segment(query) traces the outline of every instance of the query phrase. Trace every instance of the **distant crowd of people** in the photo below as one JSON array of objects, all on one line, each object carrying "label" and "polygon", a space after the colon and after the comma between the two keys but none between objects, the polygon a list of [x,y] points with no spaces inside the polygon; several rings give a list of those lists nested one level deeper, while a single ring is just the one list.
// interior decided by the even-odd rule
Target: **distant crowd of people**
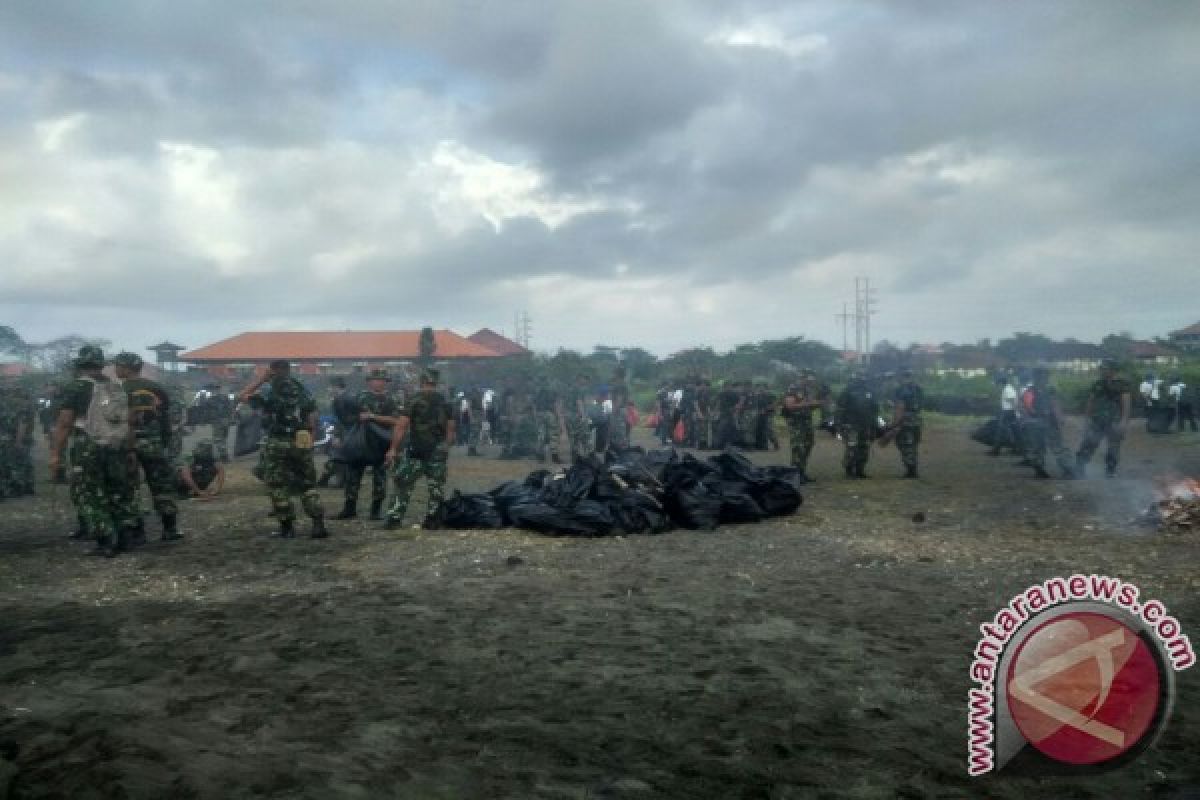
[{"label": "distant crowd of people", "polygon": [[[237,427],[234,456],[259,452],[255,474],[264,482],[281,538],[295,537],[296,497],[317,539],[329,535],[319,487],[341,485],[344,503],[333,520],[357,518],[360,487],[368,469],[371,473],[369,517],[392,529],[403,525],[411,493],[420,478],[428,483],[429,505],[423,527],[439,527],[450,447],[463,446],[470,457],[489,451],[503,458],[531,458],[561,464],[630,447],[636,427],[645,423],[660,444],[699,449],[782,450],[776,418],[783,416],[791,464],[806,482],[817,432],[823,429],[841,441],[845,477],[864,479],[873,445],[896,445],[905,478],[917,478],[925,396],[912,371],[870,378],[857,370],[837,395],[809,369],[778,395],[765,383],[691,378],[660,386],[644,423],[621,367],[600,387],[586,373],[561,384],[542,378],[526,384],[442,389],[437,369],[422,370],[417,387],[398,386],[384,369],[370,372],[361,391],[350,391],[344,378],[332,378],[330,404],[325,410],[285,361],[277,361],[236,395],[211,382],[189,399],[141,376],[142,358],[122,352],[109,362],[98,347],[84,346],[74,361],[75,377],[48,396],[35,399],[15,385],[0,386],[0,499],[33,493],[32,442],[38,416],[48,437],[50,474],[68,484],[77,519],[76,538],[95,538],[100,552],[111,556],[142,544],[147,536],[138,491],[143,475],[166,542],[183,538],[178,525],[178,499],[211,500],[224,489],[231,428]],[[1123,440],[1135,405],[1145,409],[1150,432],[1195,429],[1196,391],[1175,374],[1166,382],[1148,374],[1137,391],[1108,359],[1086,395],[1084,434],[1073,452],[1064,443],[1062,409],[1048,369],[1036,368],[1024,382],[1011,373],[998,380],[998,409],[990,442],[993,456],[1008,448],[1044,479],[1048,460],[1053,458],[1065,478],[1083,478],[1094,453],[1104,443],[1106,474],[1116,475]],[[185,457],[181,444],[188,426],[211,428]],[[319,473],[314,458],[319,451],[329,456]]]}]

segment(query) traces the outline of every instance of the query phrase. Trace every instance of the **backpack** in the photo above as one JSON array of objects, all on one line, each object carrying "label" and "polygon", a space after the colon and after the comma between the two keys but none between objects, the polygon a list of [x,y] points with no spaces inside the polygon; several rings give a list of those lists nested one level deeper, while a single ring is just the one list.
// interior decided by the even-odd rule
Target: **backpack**
[{"label": "backpack", "polygon": [[116,447],[123,445],[127,441],[129,432],[129,402],[126,390],[114,381],[99,381],[89,378],[83,378],[93,386],[90,402],[85,416],[81,423],[77,421],[76,426],[86,434],[93,443],[103,446]]},{"label": "backpack", "polygon": [[128,392],[129,398],[129,406],[136,424],[141,429],[146,428],[157,421],[161,402],[159,396],[151,389],[147,387],[137,387]]},{"label": "backpack", "polygon": [[429,458],[441,443],[445,440],[447,424],[451,416],[449,405],[445,398],[439,393],[421,391],[412,401],[409,408],[410,428],[408,435],[409,441],[409,453],[416,458]]}]

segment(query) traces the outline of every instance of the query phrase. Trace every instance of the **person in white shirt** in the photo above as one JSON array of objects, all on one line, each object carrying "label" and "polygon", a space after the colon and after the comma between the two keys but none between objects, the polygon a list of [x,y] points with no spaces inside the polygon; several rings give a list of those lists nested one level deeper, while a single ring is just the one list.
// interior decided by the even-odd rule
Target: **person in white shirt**
[{"label": "person in white shirt", "polygon": [[1016,454],[1022,452],[1021,439],[1017,416],[1018,402],[1018,394],[1009,376],[1004,375],[998,381],[1001,385],[1000,406],[991,456],[999,455],[1003,443],[1007,443]]},{"label": "person in white shirt", "polygon": [[1147,374],[1144,380],[1139,387],[1139,392],[1146,407],[1151,406],[1151,397],[1154,390],[1154,376],[1151,374]]},{"label": "person in white shirt", "polygon": [[1168,391],[1170,400],[1175,410],[1178,432],[1183,432],[1189,424],[1192,432],[1197,432],[1198,428],[1195,417],[1192,397],[1194,390],[1190,391],[1180,375],[1175,375]]}]

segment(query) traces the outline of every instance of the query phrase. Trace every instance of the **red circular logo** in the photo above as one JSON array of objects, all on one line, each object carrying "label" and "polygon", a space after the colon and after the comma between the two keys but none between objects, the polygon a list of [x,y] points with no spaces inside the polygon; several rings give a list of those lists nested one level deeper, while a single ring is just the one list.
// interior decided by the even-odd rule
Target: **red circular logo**
[{"label": "red circular logo", "polygon": [[1156,655],[1136,632],[1117,619],[1098,612],[1077,612],[1062,615],[1039,626],[1022,642],[1009,667],[1006,690],[1011,716],[1024,738],[1047,757],[1074,765],[1093,765],[1112,760],[1132,750],[1151,733],[1162,701],[1160,669]]}]

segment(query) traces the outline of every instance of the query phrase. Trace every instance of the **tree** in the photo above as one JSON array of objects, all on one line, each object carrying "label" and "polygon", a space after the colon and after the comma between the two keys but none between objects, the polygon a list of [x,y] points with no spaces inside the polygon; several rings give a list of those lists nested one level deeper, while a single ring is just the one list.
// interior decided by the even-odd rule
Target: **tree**
[{"label": "tree", "polygon": [[621,363],[625,366],[629,380],[651,380],[657,376],[659,361],[653,354],[641,348],[623,348],[620,352]]},{"label": "tree", "polygon": [[0,354],[7,353],[23,353],[26,346],[24,341],[20,335],[12,328],[8,326],[0,325]]},{"label": "tree", "polygon": [[426,326],[421,330],[418,343],[418,354],[417,363],[422,368],[427,368],[432,365],[436,352],[436,340],[434,332],[431,327]]},{"label": "tree", "polygon": [[83,345],[93,345],[107,350],[111,345],[110,340],[87,337],[76,334],[70,334],[44,343],[27,345],[28,358],[32,365],[51,372],[59,372],[69,367]]}]

